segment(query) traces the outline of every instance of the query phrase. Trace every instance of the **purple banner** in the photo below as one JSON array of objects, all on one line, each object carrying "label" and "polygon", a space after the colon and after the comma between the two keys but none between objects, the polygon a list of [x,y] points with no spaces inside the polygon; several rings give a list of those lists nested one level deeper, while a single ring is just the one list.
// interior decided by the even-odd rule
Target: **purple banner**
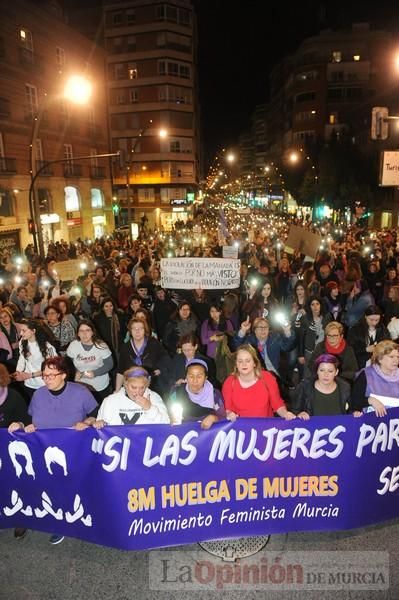
[{"label": "purple banner", "polygon": [[191,543],[205,540],[296,531],[349,529],[399,517],[399,409],[391,409],[386,417],[381,419],[369,414],[357,419],[351,416],[314,418],[306,422],[275,419],[240,419],[234,424],[222,422],[203,432],[198,424],[107,427],[98,431],[91,428],[81,432],[67,429],[45,430],[30,434],[19,432],[11,435],[0,429],[0,528],[24,527],[78,538],[102,545],[125,549],[143,549]]}]

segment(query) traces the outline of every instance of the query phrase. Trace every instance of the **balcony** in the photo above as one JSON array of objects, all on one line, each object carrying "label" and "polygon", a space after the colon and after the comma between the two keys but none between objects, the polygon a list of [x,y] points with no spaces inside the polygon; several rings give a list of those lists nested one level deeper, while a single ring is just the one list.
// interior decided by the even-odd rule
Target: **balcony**
[{"label": "balcony", "polygon": [[74,162],[69,162],[71,163],[65,163],[64,166],[64,177],[69,178],[77,178],[82,176],[82,165],[73,163]]},{"label": "balcony", "polygon": [[93,179],[103,179],[106,177],[105,168],[106,167],[100,166],[91,166],[90,169],[90,178]]},{"label": "balcony", "polygon": [[16,167],[16,159],[14,158],[4,157],[0,157],[0,175],[5,175],[14,174],[17,172]]}]

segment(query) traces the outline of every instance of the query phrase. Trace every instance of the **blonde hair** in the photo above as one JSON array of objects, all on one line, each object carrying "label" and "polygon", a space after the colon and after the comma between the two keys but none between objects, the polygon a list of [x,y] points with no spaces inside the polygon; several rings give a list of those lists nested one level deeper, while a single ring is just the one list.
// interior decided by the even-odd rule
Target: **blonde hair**
[{"label": "blonde hair", "polygon": [[253,346],[249,344],[244,344],[239,346],[236,351],[234,357],[235,362],[234,363],[234,367],[233,374],[237,379],[239,375],[237,367],[237,358],[239,352],[244,351],[250,354],[254,362],[254,369],[256,377],[260,379],[262,368],[261,362],[257,353]]},{"label": "blonde hair", "polygon": [[151,336],[151,331],[149,327],[148,322],[143,318],[133,316],[130,320],[127,327],[129,333],[131,336],[131,330],[133,325],[137,323],[143,325],[146,338]]},{"label": "blonde hair", "polygon": [[374,348],[371,359],[371,363],[379,365],[382,358],[386,355],[390,353],[394,350],[399,351],[399,344],[391,340],[384,340],[376,344]]},{"label": "blonde hair", "polygon": [[328,323],[325,328],[325,334],[327,335],[329,334],[331,330],[335,329],[338,330],[339,334],[342,335],[343,335],[344,329],[342,324],[336,321],[332,321]]}]

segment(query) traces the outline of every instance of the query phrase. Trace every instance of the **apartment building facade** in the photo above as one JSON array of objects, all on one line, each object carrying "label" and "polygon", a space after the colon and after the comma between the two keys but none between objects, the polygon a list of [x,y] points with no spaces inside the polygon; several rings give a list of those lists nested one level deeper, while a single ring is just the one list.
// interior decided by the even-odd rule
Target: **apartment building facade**
[{"label": "apartment building facade", "polygon": [[121,222],[138,221],[145,217],[151,227],[170,229],[176,219],[185,219],[189,215],[198,191],[200,154],[199,125],[199,111],[196,60],[197,37],[195,16],[191,1],[183,0],[160,2],[149,0],[104,0],[104,29],[107,66],[110,137],[113,150],[121,152],[122,159],[119,168],[114,170],[114,202],[118,205]]},{"label": "apartment building facade", "polygon": [[[66,24],[62,10],[56,2],[32,2],[25,0],[16,0],[11,3],[1,3],[0,11],[0,248],[23,249],[33,239],[28,225],[33,213],[28,201],[32,173],[44,167],[35,184],[44,246],[50,241],[95,238],[113,230],[112,195],[109,160],[95,157],[109,152],[107,125],[105,74],[105,52]],[[92,94],[87,104],[78,106],[64,96],[64,88],[71,75],[83,76],[92,86]],[[32,165],[30,147],[34,140],[33,155],[35,159]],[[82,156],[91,158],[78,160]]]}]

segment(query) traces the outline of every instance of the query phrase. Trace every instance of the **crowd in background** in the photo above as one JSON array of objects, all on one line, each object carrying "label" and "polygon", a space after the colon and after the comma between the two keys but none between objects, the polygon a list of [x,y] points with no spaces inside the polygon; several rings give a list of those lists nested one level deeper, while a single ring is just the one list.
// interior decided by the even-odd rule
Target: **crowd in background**
[{"label": "crowd in background", "polygon": [[[381,416],[399,401],[399,247],[395,230],[376,230],[327,222],[317,224],[258,211],[246,215],[212,206],[187,223],[178,223],[170,233],[143,229],[135,242],[122,233],[91,241],[50,243],[45,261],[40,259],[30,244],[22,256],[3,251],[0,263],[0,426],[30,432],[43,427],[72,426],[78,429],[121,424],[181,422],[188,419],[199,420],[204,429],[221,419],[279,416],[288,419],[352,413],[356,418],[371,409]],[[173,256],[222,257],[224,245],[236,247],[241,263],[240,285],[235,289],[217,290],[191,289],[165,289],[162,284],[161,258]],[[299,224],[310,232],[320,232],[322,242],[313,258],[284,248],[290,224]],[[81,271],[73,281],[60,281],[56,266],[62,261],[80,259]]]}]

